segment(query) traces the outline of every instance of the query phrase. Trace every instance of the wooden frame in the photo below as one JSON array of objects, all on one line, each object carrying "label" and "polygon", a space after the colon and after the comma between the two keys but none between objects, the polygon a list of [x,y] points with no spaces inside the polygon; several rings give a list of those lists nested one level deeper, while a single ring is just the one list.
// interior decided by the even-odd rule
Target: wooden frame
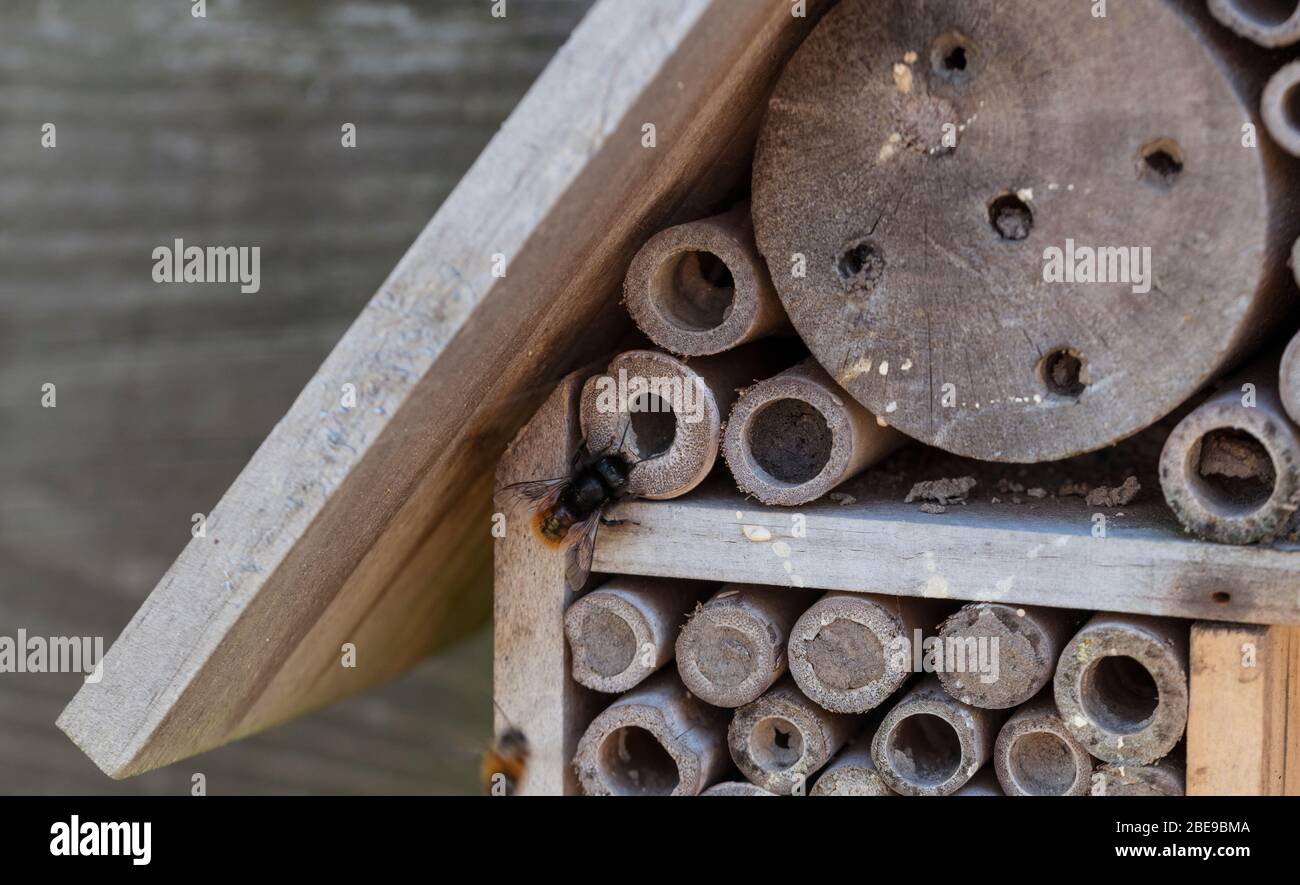
[{"label": "wooden frame", "polygon": [[[58,724],[106,773],[119,778],[155,768],[261,730],[383,680],[412,665],[478,611],[486,591],[491,468],[507,441],[560,376],[591,359],[629,323],[617,308],[623,270],[647,236],[671,223],[705,215],[744,181],[765,99],[788,56],[828,4],[810,1],[807,17],[794,17],[788,0],[735,3],[730,0],[601,0],[586,17],[207,519],[206,535],[186,547],[106,656],[102,682],[84,685]],[[341,666],[343,643],[356,646],[356,667]]]},{"label": "wooden frame", "polygon": [[[1300,627],[1225,622],[1229,618],[1300,622],[1296,607],[1295,552],[1237,548],[1193,541],[1175,529],[1157,507],[1128,507],[1127,529],[1084,553],[1090,520],[1062,501],[1031,516],[997,517],[974,504],[954,513],[922,517],[912,505],[871,497],[869,476],[850,487],[863,497],[853,504],[818,503],[802,508],[763,507],[744,502],[725,479],[680,501],[627,501],[611,512],[621,523],[601,528],[593,565],[597,573],[633,574],[1045,605],[1076,609],[1142,612],[1202,620],[1189,624],[1191,677],[1187,748],[1188,795],[1300,795]],[[496,562],[496,661],[494,681],[500,728],[513,723],[531,737],[535,754],[524,793],[577,793],[570,760],[586,724],[613,697],[595,694],[572,683],[562,615],[571,598],[564,581],[566,561],[517,526],[498,542]],[[580,438],[575,400],[583,375],[568,378],[513,443],[497,474],[501,482],[562,474]],[[791,531],[791,514],[803,513],[806,533],[802,538]],[[999,583],[1010,562],[1018,565],[1014,583]],[[1226,592],[1232,588],[1228,602],[1217,602],[1209,594]],[[794,581],[782,565],[795,562]],[[1075,581],[1062,587],[1062,574]]]}]

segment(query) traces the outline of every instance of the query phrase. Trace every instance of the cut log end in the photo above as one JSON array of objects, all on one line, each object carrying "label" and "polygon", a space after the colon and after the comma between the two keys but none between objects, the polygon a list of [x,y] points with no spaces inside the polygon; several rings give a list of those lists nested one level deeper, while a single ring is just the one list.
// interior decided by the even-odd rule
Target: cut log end
[{"label": "cut log end", "polygon": [[[1221,64],[1200,25],[1160,0],[1122,3],[1101,20],[1064,1],[1026,0],[1011,12],[993,0],[933,2],[846,0],[827,15],[788,65],[769,107],[754,166],[753,211],[757,240],[791,320],[819,361],[859,402],[911,437],[963,455],[1011,463],[1059,459],[1117,442],[1165,415],[1256,342],[1260,319],[1293,293],[1269,256],[1294,239],[1296,224],[1268,194],[1282,168],[1221,133],[1240,131],[1262,77]],[[1088,127],[1060,125],[1062,106]]]}]

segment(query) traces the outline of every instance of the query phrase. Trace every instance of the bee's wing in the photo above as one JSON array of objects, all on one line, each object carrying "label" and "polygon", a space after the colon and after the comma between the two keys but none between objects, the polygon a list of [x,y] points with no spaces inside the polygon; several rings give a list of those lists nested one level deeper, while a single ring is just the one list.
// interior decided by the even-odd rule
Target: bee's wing
[{"label": "bee's wing", "polygon": [[590,574],[594,553],[594,549],[603,511],[598,510],[586,520],[571,527],[566,538],[566,545],[574,544],[575,548],[566,570],[566,584],[570,593],[575,594],[581,592]]},{"label": "bee's wing", "polygon": [[512,509],[519,504],[527,503],[540,510],[554,504],[569,477],[560,478],[525,481],[504,486],[496,491],[495,500],[505,509]]}]

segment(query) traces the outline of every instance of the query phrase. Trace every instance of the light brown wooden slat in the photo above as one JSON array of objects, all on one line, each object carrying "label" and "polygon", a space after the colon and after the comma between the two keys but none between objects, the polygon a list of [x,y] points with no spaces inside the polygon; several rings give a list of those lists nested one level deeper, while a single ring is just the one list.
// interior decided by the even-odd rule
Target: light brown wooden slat
[{"label": "light brown wooden slat", "polygon": [[1190,659],[1190,695],[1187,740],[1187,795],[1282,795],[1287,786],[1288,707],[1296,704],[1293,687],[1288,686],[1295,627],[1199,623],[1192,625]]}]

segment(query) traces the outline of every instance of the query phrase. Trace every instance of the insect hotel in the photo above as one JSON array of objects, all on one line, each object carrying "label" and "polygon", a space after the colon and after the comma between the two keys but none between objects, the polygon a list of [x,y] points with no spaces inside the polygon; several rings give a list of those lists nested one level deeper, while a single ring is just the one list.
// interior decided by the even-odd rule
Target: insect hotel
[{"label": "insect hotel", "polygon": [[[492,581],[498,740],[484,767],[489,791],[513,794],[1179,795],[1300,793],[1300,429],[1300,363],[1293,249],[1300,231],[1300,17],[1244,0],[838,0],[599,1],[313,379],[108,654],[101,682],[83,687],[59,724],[112,777],[130,776],[258,731],[398,673],[438,646]],[[339,407],[341,385],[356,384],[360,407]],[[360,665],[339,667],[339,647],[351,643]]]}]

